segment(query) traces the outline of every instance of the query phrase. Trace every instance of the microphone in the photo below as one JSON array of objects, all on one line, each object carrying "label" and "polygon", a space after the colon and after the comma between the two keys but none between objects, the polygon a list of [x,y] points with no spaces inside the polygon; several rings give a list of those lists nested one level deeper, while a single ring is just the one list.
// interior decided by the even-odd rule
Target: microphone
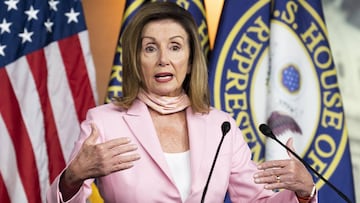
[{"label": "microphone", "polygon": [[339,196],[344,200],[349,203],[352,203],[350,199],[343,193],[337,188],[329,181],[326,179],[319,173],[313,168],[303,159],[299,156],[292,150],[276,138],[276,137],[273,133],[270,127],[265,124],[261,124],[259,127],[259,130],[266,136],[276,141],[277,142],[293,155],[300,161],[309,169],[314,172],[317,176],[327,184],[335,191],[336,191]]},{"label": "microphone", "polygon": [[219,144],[213,161],[210,172],[208,176],[208,178],[202,194],[201,203],[203,203],[205,199],[205,197],[207,190],[212,174],[217,158],[222,144],[226,134],[228,133],[231,127],[229,122],[228,121],[224,121],[221,126],[222,136],[221,140]]}]

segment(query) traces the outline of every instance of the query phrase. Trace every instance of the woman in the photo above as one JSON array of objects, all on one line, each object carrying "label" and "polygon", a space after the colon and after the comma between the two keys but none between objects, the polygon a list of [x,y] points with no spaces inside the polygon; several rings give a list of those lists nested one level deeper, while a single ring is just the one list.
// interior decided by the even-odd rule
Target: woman
[{"label": "woman", "polygon": [[[143,7],[129,24],[123,35],[123,96],[112,103],[100,106],[89,110],[86,121],[81,124],[82,131],[73,151],[71,160],[67,167],[52,184],[47,196],[49,202],[84,202],[91,192],[90,183],[97,177],[99,191],[106,202],[200,202],[217,147],[222,137],[221,124],[225,121],[230,122],[230,130],[224,139],[205,197],[205,202],[222,202],[228,190],[233,202],[278,202],[317,201],[313,196],[313,181],[311,176],[303,165],[295,159],[266,162],[257,167],[251,160],[251,153],[235,122],[229,114],[210,107],[206,63],[198,39],[197,26],[188,12],[172,3],[151,3]],[[272,189],[286,189],[278,193],[273,193]]]}]

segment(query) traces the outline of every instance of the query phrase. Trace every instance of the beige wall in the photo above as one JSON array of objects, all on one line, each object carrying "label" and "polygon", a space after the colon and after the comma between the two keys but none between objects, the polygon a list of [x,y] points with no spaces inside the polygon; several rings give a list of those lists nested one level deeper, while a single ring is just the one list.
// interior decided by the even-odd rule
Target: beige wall
[{"label": "beige wall", "polygon": [[[94,0],[84,0],[83,3],[84,11],[90,37],[90,44],[96,70],[97,82],[97,86],[99,99],[98,103],[100,104],[104,102],[105,95],[111,70],[115,50],[119,31],[121,24],[123,10],[124,8],[125,0],[108,0],[104,1]],[[222,6],[224,0],[205,0],[208,15],[211,13],[211,18],[208,19],[210,40],[212,45],[214,39],[218,21]]]}]

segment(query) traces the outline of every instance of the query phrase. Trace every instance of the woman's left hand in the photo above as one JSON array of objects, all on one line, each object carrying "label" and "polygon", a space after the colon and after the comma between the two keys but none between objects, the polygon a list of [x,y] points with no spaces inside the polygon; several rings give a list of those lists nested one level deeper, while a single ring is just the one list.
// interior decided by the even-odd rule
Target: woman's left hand
[{"label": "woman's left hand", "polygon": [[[294,156],[288,151],[289,159],[283,160],[277,160],[267,161],[262,163],[258,165],[259,172],[255,173],[254,178],[255,183],[260,184],[265,184],[265,189],[273,190],[276,189],[285,189],[293,191],[300,197],[308,197],[311,193],[314,185],[313,180],[311,175],[303,164]],[[293,140],[291,137],[286,144],[289,148],[295,151],[293,147]]]}]

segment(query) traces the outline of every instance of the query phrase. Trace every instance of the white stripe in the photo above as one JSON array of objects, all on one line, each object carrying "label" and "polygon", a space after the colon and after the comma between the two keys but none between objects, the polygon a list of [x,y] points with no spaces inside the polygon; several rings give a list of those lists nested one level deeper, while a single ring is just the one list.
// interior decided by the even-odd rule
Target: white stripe
[{"label": "white stripe", "polygon": [[88,31],[84,31],[79,33],[80,44],[81,44],[83,54],[86,65],[87,70],[93,93],[96,105],[98,102],[98,98],[96,84],[96,74],[92,56],[91,51],[89,46],[89,42]]},{"label": "white stripe", "polygon": [[61,57],[60,49],[58,43],[54,42],[47,46],[44,50],[47,63],[48,71],[48,92],[51,103],[52,109],[54,116],[58,134],[64,157],[67,162],[76,140],[80,132],[80,128],[75,107],[74,102],[68,80],[66,73],[65,66]]},{"label": "white stripe", "polygon": [[32,146],[36,160],[36,164],[38,171],[41,193],[42,202],[45,202],[45,194],[49,184],[48,162],[47,149],[46,143],[44,137],[44,120],[39,97],[35,83],[27,62],[26,57],[21,57],[16,61],[7,66],[6,69],[17,99],[19,103],[20,109],[24,123],[26,127]]},{"label": "white stripe", "polygon": [[15,203],[20,202],[28,202],[17,168],[16,159],[16,155],[15,151],[13,147],[12,141],[9,135],[3,119],[0,114],[0,141],[1,145],[0,150],[0,172],[3,178],[9,195],[10,201]]}]

